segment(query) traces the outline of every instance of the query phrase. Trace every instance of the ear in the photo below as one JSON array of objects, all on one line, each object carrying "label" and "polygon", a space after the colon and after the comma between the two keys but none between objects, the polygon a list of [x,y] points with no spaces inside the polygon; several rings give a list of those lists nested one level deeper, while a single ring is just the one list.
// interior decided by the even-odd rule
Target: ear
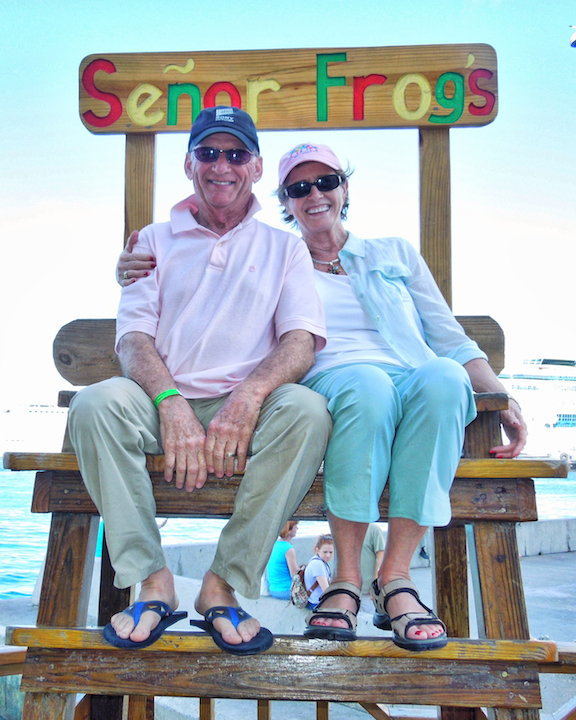
[{"label": "ear", "polygon": [[191,180],[193,179],[192,168],[193,162],[192,157],[190,152],[187,152],[185,158],[184,167],[185,173],[188,179]]},{"label": "ear", "polygon": [[261,178],[263,174],[263,159],[259,154],[254,161],[254,166],[253,181],[254,183],[258,182]]}]

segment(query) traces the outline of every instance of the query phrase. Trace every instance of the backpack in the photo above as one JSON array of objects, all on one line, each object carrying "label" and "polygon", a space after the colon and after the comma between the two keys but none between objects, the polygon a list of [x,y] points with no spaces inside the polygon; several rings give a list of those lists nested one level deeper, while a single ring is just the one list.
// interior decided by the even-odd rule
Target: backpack
[{"label": "backpack", "polygon": [[292,578],[290,593],[290,603],[301,609],[306,608],[311,594],[319,584],[316,580],[310,590],[307,590],[304,579],[304,573],[306,568],[306,564],[300,566],[298,570]]}]

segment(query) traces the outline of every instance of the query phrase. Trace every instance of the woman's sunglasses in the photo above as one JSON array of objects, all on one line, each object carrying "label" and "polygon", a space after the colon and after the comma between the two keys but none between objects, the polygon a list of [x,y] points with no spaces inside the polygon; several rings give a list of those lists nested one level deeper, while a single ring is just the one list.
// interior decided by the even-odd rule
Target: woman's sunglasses
[{"label": "woman's sunglasses", "polygon": [[205,146],[197,146],[192,150],[197,160],[203,163],[216,163],[223,152],[228,163],[234,165],[243,165],[248,163],[253,155],[249,150],[243,149],[235,149],[223,150],[216,148]]},{"label": "woman's sunglasses", "polygon": [[291,184],[285,188],[285,192],[290,198],[297,199],[305,197],[310,194],[313,186],[316,186],[320,192],[327,192],[335,189],[341,184],[342,180],[340,176],[335,174],[318,177],[314,182],[302,181]]}]

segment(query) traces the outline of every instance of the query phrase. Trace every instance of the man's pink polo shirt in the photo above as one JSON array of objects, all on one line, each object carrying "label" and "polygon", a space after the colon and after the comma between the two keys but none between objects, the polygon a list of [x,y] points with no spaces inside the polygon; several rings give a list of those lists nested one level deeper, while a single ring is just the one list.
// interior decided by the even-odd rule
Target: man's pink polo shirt
[{"label": "man's pink polo shirt", "polygon": [[117,319],[116,347],[125,333],[138,331],[154,337],[156,348],[183,395],[190,398],[216,397],[230,392],[249,375],[278,344],[279,338],[288,331],[302,329],[314,334],[317,352],[325,346],[326,336],[323,307],[315,288],[313,266],[306,244],[293,234],[273,228],[255,219],[254,214],[262,209],[254,195],[248,216],[237,227],[221,237],[197,223],[193,215],[198,209],[194,194],[171,209],[170,222],[152,224],[141,231],[135,251],[153,253],[158,265],[151,275],[123,288]]}]

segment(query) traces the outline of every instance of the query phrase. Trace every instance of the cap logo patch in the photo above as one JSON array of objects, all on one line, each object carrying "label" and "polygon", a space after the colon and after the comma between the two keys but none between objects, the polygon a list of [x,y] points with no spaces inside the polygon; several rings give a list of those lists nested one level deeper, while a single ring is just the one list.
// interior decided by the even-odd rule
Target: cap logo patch
[{"label": "cap logo patch", "polygon": [[301,155],[309,153],[318,152],[319,148],[315,145],[307,143],[300,145],[295,147],[290,153],[289,157],[292,158],[297,157]]},{"label": "cap logo patch", "polygon": [[221,121],[234,122],[233,113],[233,109],[230,107],[216,107],[215,120],[217,121]]}]

